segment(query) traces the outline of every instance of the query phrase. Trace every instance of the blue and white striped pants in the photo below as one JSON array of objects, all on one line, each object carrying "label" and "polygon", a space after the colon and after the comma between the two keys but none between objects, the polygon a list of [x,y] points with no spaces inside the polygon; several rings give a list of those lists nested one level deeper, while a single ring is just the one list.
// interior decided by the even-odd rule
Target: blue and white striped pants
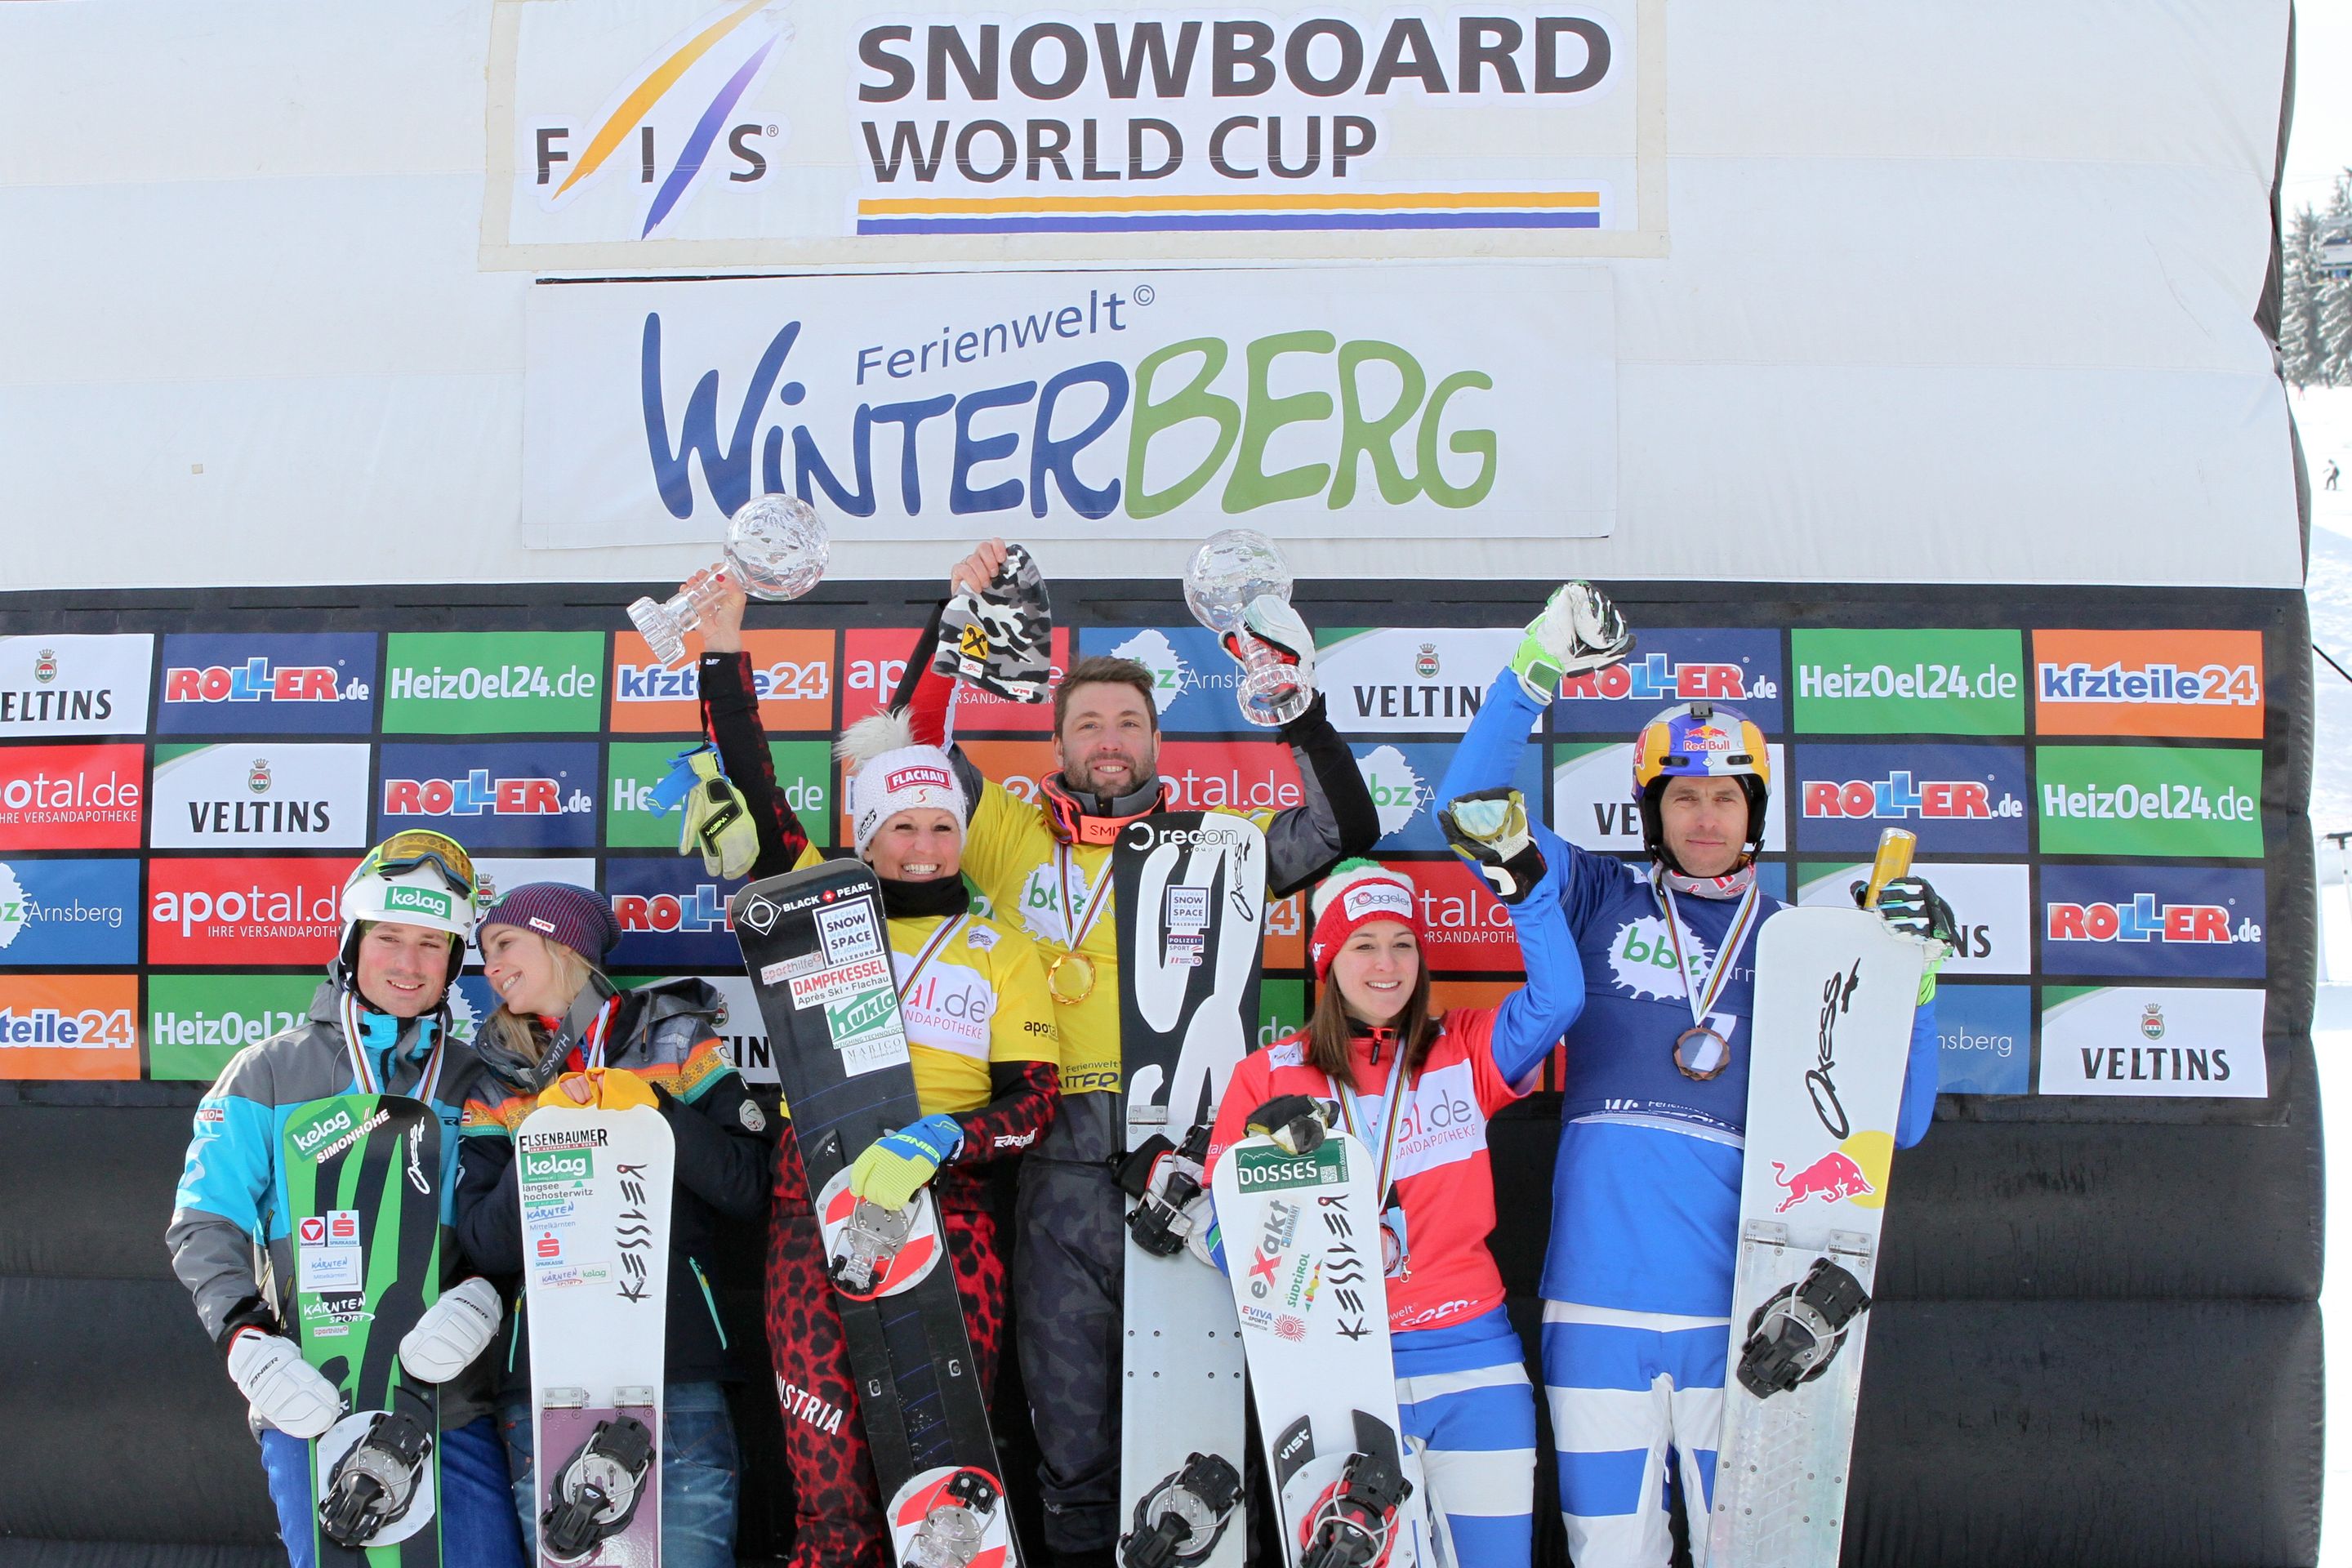
[{"label": "blue and white striped pants", "polygon": [[1475,1318],[1444,1328],[1397,1333],[1391,1341],[1402,1432],[1424,1443],[1421,1462],[1434,1507],[1444,1511],[1461,1568],[1526,1568],[1531,1556],[1536,1431],[1533,1387],[1524,1367],[1524,1348],[1501,1306]]},{"label": "blue and white striped pants", "polygon": [[1547,1300],[1543,1310],[1542,1363],[1558,1458],[1559,1500],[1571,1556],[1580,1568],[1665,1568],[1670,1553],[1666,1479],[1669,1452],[1678,1457],[1695,1564],[1705,1566],[1728,1345],[1728,1319],[1626,1311]]}]

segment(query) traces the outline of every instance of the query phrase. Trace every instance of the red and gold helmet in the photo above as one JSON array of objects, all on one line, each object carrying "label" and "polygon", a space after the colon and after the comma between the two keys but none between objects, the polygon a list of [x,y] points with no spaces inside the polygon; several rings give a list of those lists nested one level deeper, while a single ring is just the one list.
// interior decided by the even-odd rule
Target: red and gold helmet
[{"label": "red and gold helmet", "polygon": [[1704,701],[1678,704],[1657,714],[1643,727],[1635,738],[1633,771],[1634,791],[1640,808],[1644,846],[1651,857],[1679,871],[1664,842],[1659,804],[1668,782],[1680,777],[1730,777],[1739,779],[1748,802],[1748,823],[1743,864],[1752,860],[1762,847],[1770,781],[1770,762],[1766,740],[1760,728],[1736,709]]}]

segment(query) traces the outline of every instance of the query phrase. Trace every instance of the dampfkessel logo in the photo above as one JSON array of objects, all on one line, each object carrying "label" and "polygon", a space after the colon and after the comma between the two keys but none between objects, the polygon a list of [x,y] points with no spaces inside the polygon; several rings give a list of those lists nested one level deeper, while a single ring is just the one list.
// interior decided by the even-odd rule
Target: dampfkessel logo
[{"label": "dampfkessel logo", "polygon": [[736,119],[737,110],[788,46],[793,34],[781,0],[748,0],[706,14],[630,71],[600,114],[576,121],[552,117],[527,124],[523,130],[535,192],[544,211],[562,211],[619,168],[632,171],[646,196],[636,238],[650,238],[723,170],[720,185],[757,185],[770,175],[770,153],[782,144],[787,128],[764,115]]}]

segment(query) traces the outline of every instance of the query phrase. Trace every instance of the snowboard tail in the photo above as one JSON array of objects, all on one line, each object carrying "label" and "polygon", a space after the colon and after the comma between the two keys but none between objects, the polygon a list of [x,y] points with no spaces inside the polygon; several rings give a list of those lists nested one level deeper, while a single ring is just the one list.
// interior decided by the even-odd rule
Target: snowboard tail
[{"label": "snowboard tail", "polygon": [[791,1121],[788,1157],[801,1159],[818,1218],[865,1431],[898,1562],[910,1567],[926,1560],[978,1568],[1018,1563],[987,1407],[951,1268],[943,1267],[948,1237],[929,1192],[919,1193],[900,1221],[856,1201],[846,1190],[850,1164],[870,1143],[921,1117],[903,1025],[878,883],[871,870],[856,861],[828,861],[753,883],[736,893],[729,910],[764,1019]]}]

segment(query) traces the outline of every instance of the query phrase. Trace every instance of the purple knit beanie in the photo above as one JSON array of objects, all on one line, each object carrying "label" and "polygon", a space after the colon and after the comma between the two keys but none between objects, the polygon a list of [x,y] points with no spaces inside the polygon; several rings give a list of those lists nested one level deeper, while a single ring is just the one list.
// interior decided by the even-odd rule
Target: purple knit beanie
[{"label": "purple knit beanie", "polygon": [[551,881],[525,884],[508,892],[478,921],[477,941],[486,937],[491,927],[506,925],[530,930],[570,948],[598,966],[621,939],[621,933],[607,900],[597,892],[571,884]]}]

